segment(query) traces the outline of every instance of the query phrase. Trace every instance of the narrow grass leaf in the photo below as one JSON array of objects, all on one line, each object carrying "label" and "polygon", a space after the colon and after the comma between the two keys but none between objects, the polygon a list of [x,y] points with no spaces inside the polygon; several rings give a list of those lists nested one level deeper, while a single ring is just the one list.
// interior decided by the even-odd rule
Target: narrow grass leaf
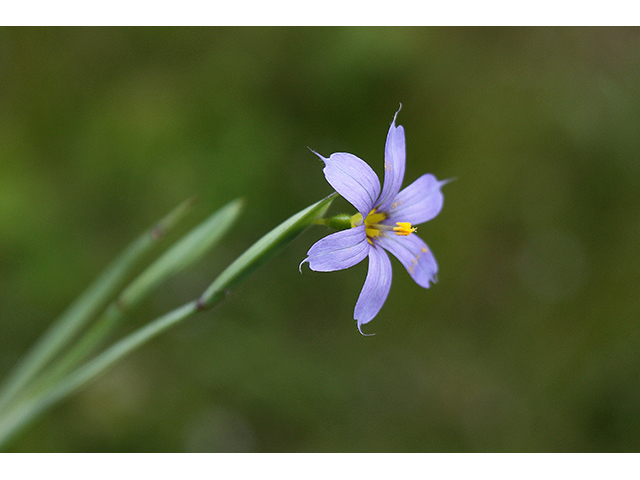
[{"label": "narrow grass leaf", "polygon": [[130,245],[94,282],[86,291],[71,304],[49,328],[16,367],[5,382],[0,395],[0,412],[39,371],[57,354],[61,351],[81,328],[103,307],[121,286],[123,282],[144,255],[164,234],[168,230],[184,217],[194,202],[190,199],[182,203]]}]

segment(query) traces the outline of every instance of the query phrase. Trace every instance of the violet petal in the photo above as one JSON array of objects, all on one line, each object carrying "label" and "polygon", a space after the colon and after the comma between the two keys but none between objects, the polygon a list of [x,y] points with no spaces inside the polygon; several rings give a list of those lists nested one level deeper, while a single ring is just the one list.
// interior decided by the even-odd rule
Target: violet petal
[{"label": "violet petal", "polygon": [[414,225],[420,224],[430,220],[437,216],[441,210],[443,205],[443,195],[440,188],[449,181],[438,181],[435,176],[429,174],[425,174],[398,193],[387,209],[388,218],[383,223],[392,225],[396,222],[409,222]]},{"label": "violet petal", "polygon": [[388,256],[384,250],[378,246],[373,245],[369,251],[369,266],[365,282],[355,307],[354,318],[357,320],[358,328],[362,334],[361,326],[367,323],[375,317],[382,307],[386,299],[390,289],[392,278],[392,272],[391,263]]},{"label": "violet petal", "polygon": [[415,282],[419,285],[425,288],[429,288],[430,282],[435,284],[437,280],[436,275],[438,270],[438,266],[434,256],[429,248],[423,240],[415,234],[407,236],[400,236],[389,233],[376,238],[376,242],[390,252],[401,262]]},{"label": "violet petal", "polygon": [[402,185],[405,171],[406,152],[404,128],[401,126],[396,127],[395,123],[398,112],[395,115],[387,136],[385,147],[384,176],[384,182],[381,195],[378,204],[378,208],[383,211],[387,211],[388,207],[394,198],[399,192]]},{"label": "violet petal", "polygon": [[326,179],[333,188],[343,197],[348,201],[365,217],[366,217],[375,204],[380,192],[380,185],[379,180],[375,173],[368,164],[356,156],[348,153],[333,153],[329,158],[325,158],[321,155],[315,152],[325,163],[324,173]]},{"label": "violet petal", "polygon": [[325,237],[319,240],[311,247],[307,253],[307,258],[300,264],[300,268],[307,261],[311,270],[318,271],[333,271],[345,269],[355,265],[364,259],[367,255],[371,245],[367,242],[364,225],[336,232]]}]

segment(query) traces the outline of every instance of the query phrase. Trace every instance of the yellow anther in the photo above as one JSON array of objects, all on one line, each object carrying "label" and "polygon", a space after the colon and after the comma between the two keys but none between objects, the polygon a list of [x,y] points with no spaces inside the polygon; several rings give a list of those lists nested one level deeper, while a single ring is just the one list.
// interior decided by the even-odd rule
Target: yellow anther
[{"label": "yellow anther", "polygon": [[367,240],[372,244],[371,240],[381,235],[382,231],[392,231],[398,235],[407,236],[416,231],[417,229],[408,222],[397,222],[395,227],[381,223],[388,217],[386,213],[379,212],[374,209],[369,212],[369,213],[363,220],[362,215],[358,213],[351,217],[351,226],[352,228],[360,226],[364,223]]},{"label": "yellow anther", "polygon": [[410,222],[398,222],[396,223],[397,227],[394,227],[393,230],[397,235],[406,236],[407,236],[416,231],[417,229],[416,227],[412,227]]}]

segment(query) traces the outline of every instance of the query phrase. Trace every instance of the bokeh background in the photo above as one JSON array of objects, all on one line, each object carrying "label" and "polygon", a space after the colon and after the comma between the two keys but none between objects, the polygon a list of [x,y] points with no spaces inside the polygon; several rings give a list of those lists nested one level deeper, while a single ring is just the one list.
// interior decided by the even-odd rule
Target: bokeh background
[{"label": "bokeh background", "polygon": [[[0,378],[4,376],[49,324],[135,237],[183,200],[197,194],[200,201],[181,233],[230,200],[244,196],[247,207],[236,227],[202,263],[175,277],[129,316],[120,336],[196,296],[243,250],[287,217],[332,192],[310,147],[325,155],[342,150],[365,158],[380,175],[387,129],[399,104],[407,138],[406,185],[425,172],[456,180],[446,186],[443,213],[419,229],[440,263],[439,283],[427,291],[417,286],[394,258],[394,282],[383,311],[364,329],[377,335],[360,337],[351,315],[366,273],[366,263],[336,273],[297,272],[309,246],[328,232],[323,226],[309,230],[251,277],[220,306],[192,318],[148,344],[46,414],[11,445],[10,451],[313,451],[637,451],[640,447],[640,249],[640,29],[598,28],[2,28],[0,38]],[[351,211],[345,200],[337,199],[330,212]]]}]

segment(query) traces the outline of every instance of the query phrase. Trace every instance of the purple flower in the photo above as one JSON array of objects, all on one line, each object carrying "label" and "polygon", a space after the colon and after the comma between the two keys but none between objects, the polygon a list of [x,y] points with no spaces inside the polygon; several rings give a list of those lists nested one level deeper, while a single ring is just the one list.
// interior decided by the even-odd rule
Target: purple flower
[{"label": "purple flower", "polygon": [[416,235],[414,225],[426,222],[437,216],[443,206],[443,195],[440,188],[448,181],[438,181],[432,174],[425,174],[401,191],[405,168],[405,139],[403,126],[395,126],[397,111],[388,133],[385,147],[384,184],[381,190],[379,179],[369,165],[354,155],[346,153],[334,153],[327,159],[315,152],[325,163],[324,172],[326,179],[336,191],[353,205],[359,212],[350,218],[350,227],[322,238],[309,249],[305,261],[313,271],[333,271],[345,269],[357,264],[368,256],[369,266],[365,282],[355,307],[354,316],[359,329],[374,318],[383,306],[390,289],[392,278],[392,268],[386,250],[394,255],[403,265],[416,283],[425,288],[436,282],[438,267],[435,259],[425,242]]}]

